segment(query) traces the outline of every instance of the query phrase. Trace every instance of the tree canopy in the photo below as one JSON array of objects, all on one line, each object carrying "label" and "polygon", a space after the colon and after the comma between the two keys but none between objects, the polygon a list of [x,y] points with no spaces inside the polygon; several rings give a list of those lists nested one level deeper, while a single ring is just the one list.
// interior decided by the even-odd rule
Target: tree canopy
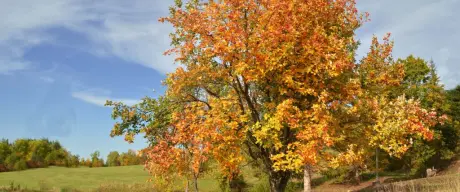
[{"label": "tree canopy", "polygon": [[379,148],[393,156],[399,157],[409,149],[412,138],[432,139],[433,133],[429,128],[446,118],[438,115],[436,110],[426,108],[416,100],[391,91],[400,86],[404,78],[412,78],[411,73],[406,76],[403,62],[394,60],[391,55],[393,44],[388,34],[381,42],[374,36],[368,54],[358,61],[354,60],[359,42],[355,38],[355,30],[365,23],[367,14],[358,13],[353,0],[321,0],[299,1],[257,0],[182,1],[176,0],[176,5],[171,8],[171,15],[159,20],[171,23],[175,30],[171,35],[173,48],[165,54],[173,54],[180,65],[175,72],[169,74],[165,82],[167,89],[165,96],[157,100],[146,97],[140,104],[130,106],[110,101],[106,104],[114,107],[113,118],[122,120],[115,124],[111,136],[125,135],[126,140],[132,141],[133,135],[144,132],[152,145],[145,150],[149,159],[145,165],[155,175],[175,171],[196,177],[204,163],[211,158],[217,160],[221,172],[231,179],[238,175],[241,166],[248,162],[256,162],[268,174],[271,191],[283,191],[292,174],[304,171],[306,182],[309,182],[311,170],[323,166],[337,166],[342,164],[361,163],[366,155]]}]

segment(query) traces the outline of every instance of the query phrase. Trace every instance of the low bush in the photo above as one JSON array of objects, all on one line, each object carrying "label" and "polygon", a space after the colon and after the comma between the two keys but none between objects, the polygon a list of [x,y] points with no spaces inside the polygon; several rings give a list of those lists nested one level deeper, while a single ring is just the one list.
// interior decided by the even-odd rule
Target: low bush
[{"label": "low bush", "polygon": [[28,167],[27,164],[25,160],[21,160],[17,161],[14,165],[13,169],[17,171],[25,170],[29,168]]}]

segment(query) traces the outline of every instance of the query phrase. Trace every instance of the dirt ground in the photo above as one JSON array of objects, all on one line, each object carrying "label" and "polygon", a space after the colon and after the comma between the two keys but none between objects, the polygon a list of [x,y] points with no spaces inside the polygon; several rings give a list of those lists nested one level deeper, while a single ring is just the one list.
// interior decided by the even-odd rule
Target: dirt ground
[{"label": "dirt ground", "polygon": [[[335,184],[330,181],[327,182],[313,189],[314,192],[337,192],[348,191],[358,191],[367,188],[371,188],[375,179],[367,181],[361,183],[358,185],[351,185],[339,184]],[[384,183],[385,181],[386,180],[390,178],[391,177],[380,177],[379,179],[380,183]]]}]

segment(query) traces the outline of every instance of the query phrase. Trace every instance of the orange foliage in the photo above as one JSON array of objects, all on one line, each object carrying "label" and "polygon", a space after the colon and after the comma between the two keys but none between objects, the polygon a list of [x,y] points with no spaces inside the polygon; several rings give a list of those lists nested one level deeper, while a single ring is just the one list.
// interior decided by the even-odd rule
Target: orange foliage
[{"label": "orange foliage", "polygon": [[[354,38],[354,31],[366,21],[368,14],[359,14],[353,0],[295,0],[291,1],[269,0],[220,0],[205,2],[193,0],[184,4],[179,1],[178,5],[171,8],[171,16],[159,19],[173,24],[175,32],[171,35],[174,47],[165,53],[176,55],[176,62],[183,65],[169,75],[165,83],[168,87],[166,95],[171,102],[172,119],[168,125],[168,131],[156,136],[157,144],[148,150],[147,168],[154,174],[162,174],[173,170],[183,174],[191,170],[197,175],[201,164],[211,157],[218,161],[222,172],[230,177],[238,173],[240,165],[250,158],[261,162],[275,185],[295,171],[301,171],[305,164],[316,165],[323,157],[336,163],[357,162],[364,153],[355,149],[368,149],[378,146],[396,155],[403,153],[408,147],[407,138],[417,134],[430,140],[432,134],[429,128],[438,121],[437,115],[421,108],[417,101],[389,97],[388,92],[392,87],[398,86],[404,75],[403,67],[393,62],[391,56],[392,44],[387,35],[382,44],[374,37],[369,54],[357,64],[354,59],[357,42]],[[123,118],[129,119],[137,116],[128,110]],[[338,150],[339,155],[328,154],[327,149]],[[349,161],[339,162],[336,157],[346,157]],[[152,130],[146,125],[145,131]],[[132,138],[132,132],[126,132]]]}]

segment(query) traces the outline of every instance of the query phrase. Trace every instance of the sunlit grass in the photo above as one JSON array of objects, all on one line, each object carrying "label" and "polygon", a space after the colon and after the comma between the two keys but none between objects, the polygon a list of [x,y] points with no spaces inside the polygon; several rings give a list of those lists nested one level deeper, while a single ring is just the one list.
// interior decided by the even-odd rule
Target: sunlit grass
[{"label": "sunlit grass", "polygon": [[378,191],[387,192],[399,191],[414,192],[442,191],[445,192],[460,192],[460,174],[451,174],[453,175],[448,175],[426,178],[418,179],[399,182],[396,182],[382,186]]},{"label": "sunlit grass", "polygon": [[[143,170],[143,166],[140,165],[136,166],[105,167],[93,168],[84,167],[76,168],[54,167],[33,169],[23,171],[5,172],[0,173],[0,186],[8,189],[13,182],[15,186],[19,185],[21,189],[48,191],[72,191],[76,190],[81,191],[123,191],[128,190],[132,192],[137,191],[152,191],[152,183],[146,181],[150,178],[148,172]],[[212,172],[201,177],[198,182],[200,191],[208,192],[215,191],[219,191],[218,181]],[[173,189],[183,190],[185,183],[182,178],[178,178],[173,184]],[[255,178],[248,177],[252,182]],[[131,189],[136,187],[136,190]]]},{"label": "sunlit grass", "polygon": [[86,190],[96,188],[102,184],[110,182],[133,184],[131,183],[145,183],[149,177],[148,173],[144,171],[142,166],[123,166],[121,167],[112,167],[90,168],[86,167],[74,168],[56,167],[33,169],[23,171],[7,172],[0,173],[0,186],[8,186],[12,182],[19,185],[23,188],[27,187],[29,189],[38,189],[47,187],[51,188],[55,187],[60,188],[72,188]]}]

